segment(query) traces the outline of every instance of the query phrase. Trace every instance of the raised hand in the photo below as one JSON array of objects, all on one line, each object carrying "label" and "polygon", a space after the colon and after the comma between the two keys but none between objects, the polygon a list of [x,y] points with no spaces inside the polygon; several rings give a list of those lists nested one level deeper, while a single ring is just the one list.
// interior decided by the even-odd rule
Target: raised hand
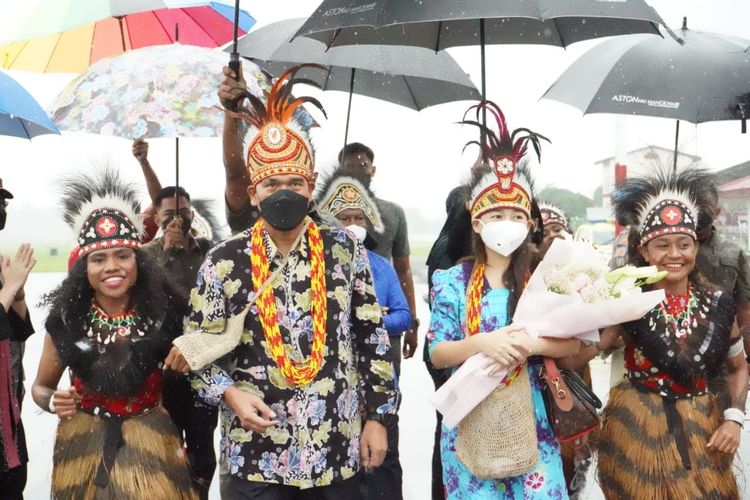
[{"label": "raised hand", "polygon": [[242,94],[246,89],[246,82],[245,82],[242,70],[242,63],[240,62],[239,80],[235,78],[237,76],[233,70],[226,65],[223,69],[224,78],[221,80],[217,94],[222,106],[229,109],[233,109],[234,103]]},{"label": "raised hand", "polygon": [[145,140],[141,139],[137,139],[133,141],[132,148],[132,154],[140,164],[148,161],[148,157],[149,145]]},{"label": "raised hand", "polygon": [[14,298],[23,288],[28,277],[36,262],[33,253],[33,248],[28,244],[22,244],[19,248],[13,261],[5,255],[0,262],[0,274],[2,278],[4,292],[11,295]]},{"label": "raised hand", "polygon": [[175,217],[167,226],[164,230],[163,245],[164,250],[168,250],[172,249],[179,250],[185,248],[185,234],[183,231],[182,226],[183,222],[181,217]]}]

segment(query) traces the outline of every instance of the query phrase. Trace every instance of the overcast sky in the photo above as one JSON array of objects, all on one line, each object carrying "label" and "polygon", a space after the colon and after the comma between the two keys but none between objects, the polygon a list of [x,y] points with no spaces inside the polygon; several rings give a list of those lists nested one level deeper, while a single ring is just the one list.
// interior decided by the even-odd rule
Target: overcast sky
[{"label": "overcast sky", "polygon": [[[547,46],[488,46],[488,96],[503,108],[511,128],[527,127],[551,138],[552,145],[544,145],[541,165],[536,170],[538,184],[568,188],[590,196],[602,180],[594,165],[597,160],[614,155],[619,147],[623,152],[652,144],[672,148],[674,139],[674,121],[654,118],[621,118],[620,135],[615,136],[615,118],[610,115],[582,115],[579,111],[558,103],[537,100],[568,66],[599,40],[575,44],[566,50]],[[424,217],[442,221],[445,194],[463,179],[477,152],[470,149],[462,156],[462,145],[476,133],[455,124],[469,103],[456,103],[427,109],[419,113],[355,95],[349,140],[364,142],[375,149],[378,172],[373,186],[379,196],[401,203],[408,211],[419,210]],[[69,170],[90,168],[92,162],[107,160],[116,164],[133,180],[140,180],[140,169],[130,155],[130,144],[127,140],[64,132],[62,136],[45,136],[29,141],[0,137],[0,178],[17,196],[10,208],[8,229],[2,239],[39,239],[42,235],[65,234],[63,224],[49,220],[50,209],[57,203],[54,181]],[[653,0],[649,2],[673,28],[678,28],[686,15],[690,29],[716,32],[750,39],[750,3],[746,0]],[[741,135],[738,122],[682,125],[680,147],[685,152],[702,156],[709,167],[719,169],[750,159],[750,134]],[[193,195],[221,200],[224,179],[219,139],[182,140],[181,182]],[[322,126],[313,136],[318,152],[318,169],[330,168],[343,141],[347,94],[331,92],[320,95],[329,117],[328,121],[317,115]],[[241,5],[257,18],[259,26],[289,17],[309,16],[319,2],[312,0],[243,0]],[[16,71],[11,73],[46,107],[74,75],[41,75]],[[164,185],[173,183],[174,146],[170,139],[151,140],[151,159]],[[479,73],[479,48],[469,47],[448,50],[477,84]],[[45,217],[39,224],[19,224],[32,208]]]}]

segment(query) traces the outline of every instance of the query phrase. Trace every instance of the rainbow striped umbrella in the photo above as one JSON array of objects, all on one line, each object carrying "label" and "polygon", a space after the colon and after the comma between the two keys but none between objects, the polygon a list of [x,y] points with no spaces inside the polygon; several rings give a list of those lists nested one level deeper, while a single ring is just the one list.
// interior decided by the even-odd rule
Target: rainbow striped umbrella
[{"label": "rainbow striped umbrella", "polygon": [[[5,69],[45,72],[82,73],[93,63],[105,57],[116,56],[130,50],[174,43],[178,36],[180,44],[212,48],[223,45],[232,40],[234,7],[220,3],[211,2],[204,6],[160,9],[110,18],[53,35],[9,44],[0,47],[0,66]],[[239,34],[244,34],[254,25],[255,20],[248,12],[240,10]]]}]

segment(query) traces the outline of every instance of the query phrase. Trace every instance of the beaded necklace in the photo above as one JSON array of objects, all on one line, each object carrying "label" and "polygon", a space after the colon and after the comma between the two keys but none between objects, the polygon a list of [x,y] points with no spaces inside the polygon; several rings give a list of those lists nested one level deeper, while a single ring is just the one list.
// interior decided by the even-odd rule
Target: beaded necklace
[{"label": "beaded necklace", "polygon": [[138,321],[138,317],[135,313],[134,309],[130,309],[124,314],[113,316],[108,315],[92,298],[91,308],[89,314],[90,326],[86,335],[90,338],[96,338],[97,342],[106,345],[114,342],[119,337],[129,337],[134,330],[139,337],[144,336],[146,332],[136,326]]},{"label": "beaded necklace", "polygon": [[[467,288],[466,305],[466,326],[469,337],[479,333],[481,317],[481,301],[484,284],[484,278],[485,264],[477,262],[474,266],[470,280]],[[507,386],[517,378],[524,364],[521,364],[508,373],[499,386],[500,387]]]},{"label": "beaded necklace", "polygon": [[[311,308],[313,327],[313,334],[310,356],[300,363],[289,359],[280,331],[275,294],[272,286],[267,286],[257,301],[258,315],[268,347],[283,376],[292,386],[305,386],[314,380],[322,365],[326,336],[327,299],[326,293],[324,251],[321,234],[316,224],[311,220],[307,227],[308,245],[310,254]],[[253,288],[257,291],[269,277],[269,264],[263,237],[264,226],[262,221],[258,221],[253,227],[251,234],[251,254],[250,259]]]},{"label": "beaded necklace", "polygon": [[667,294],[667,301],[659,304],[655,317],[653,315],[650,320],[650,326],[652,330],[656,328],[656,320],[664,319],[667,326],[667,334],[682,339],[690,335],[693,327],[698,325],[693,313],[697,305],[697,296],[689,284],[686,294],[673,295]]}]

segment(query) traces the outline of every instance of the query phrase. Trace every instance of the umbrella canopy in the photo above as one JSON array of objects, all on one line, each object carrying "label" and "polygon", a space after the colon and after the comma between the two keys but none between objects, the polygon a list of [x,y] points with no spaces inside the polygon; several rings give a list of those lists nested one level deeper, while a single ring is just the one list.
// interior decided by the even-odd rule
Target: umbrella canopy
[{"label": "umbrella canopy", "polygon": [[682,45],[671,39],[636,35],[609,40],[589,50],[576,61],[552,84],[543,97],[572,105],[586,113],[610,113],[661,117],[700,123],[708,121],[742,119],[750,117],[750,41],[726,36],[689,30],[685,27],[677,33],[685,41]]},{"label": "umbrella canopy", "polygon": [[436,55],[429,50],[416,47],[403,47],[376,45],[361,45],[337,48],[329,50],[319,41],[301,37],[289,42],[305,20],[295,19],[274,23],[254,31],[240,39],[238,43],[240,55],[249,58],[274,75],[279,75],[294,65],[302,63],[315,63],[328,67],[326,72],[311,68],[304,68],[298,75],[324,90],[335,90],[354,93],[383,100],[416,110],[453,101],[479,99],[480,95],[468,76],[446,51]]},{"label": "umbrella canopy", "polygon": [[[126,51],[154,45],[170,44],[176,41],[178,34],[180,43],[212,48],[224,45],[232,39],[234,8],[220,3],[210,2],[204,6],[156,10],[109,18],[49,36],[13,43],[0,47],[0,64],[3,68],[42,72],[82,72],[91,64],[103,58],[118,55]],[[251,28],[256,21],[245,11],[240,11],[239,22],[239,32],[243,34]]]},{"label": "umbrella canopy", "polygon": [[386,44],[419,46],[437,51],[450,47],[480,44],[480,20],[484,20],[485,42],[489,44],[539,44],[565,46],[578,41],[614,35],[638,33],[659,34],[658,25],[664,24],[659,15],[643,0],[622,0],[612,1],[590,0],[509,0],[500,1],[480,0],[464,0],[460,3],[417,0],[324,0],[298,32],[298,36],[312,37],[324,42],[328,46],[359,44]]},{"label": "umbrella canopy", "polygon": [[0,43],[5,43],[36,38],[59,33],[111,17],[125,16],[129,14],[154,10],[207,4],[207,0],[38,0],[25,0],[21,2],[14,2],[12,8],[5,8],[0,19]]},{"label": "umbrella canopy", "polygon": [[59,135],[59,130],[41,107],[25,89],[5,72],[0,71],[0,135],[18,137],[30,139],[38,135],[54,133]]},{"label": "umbrella canopy", "polygon": [[[205,48],[174,44],[134,50],[113,58],[104,59],[90,66],[87,71],[74,80],[57,98],[51,109],[53,120],[62,130],[87,132],[128,138],[181,137],[206,137],[219,136],[222,130],[224,113],[220,106],[216,93],[222,74],[222,67],[226,65],[226,57],[223,52]],[[249,63],[243,68],[248,90],[259,97],[270,91],[270,78],[253,64]]]},{"label": "umbrella canopy", "polygon": [[[485,44],[539,44],[565,46],[578,41],[615,35],[638,33],[660,34],[658,26],[664,24],[659,15],[643,0],[488,0],[464,0],[460,2],[413,0],[324,0],[300,29],[296,35],[312,37],[324,42],[329,47],[357,44],[377,44],[418,46],[438,51],[450,47],[470,45],[481,45],[481,98],[486,100]],[[486,110],[482,111],[482,122],[486,124]]]}]

